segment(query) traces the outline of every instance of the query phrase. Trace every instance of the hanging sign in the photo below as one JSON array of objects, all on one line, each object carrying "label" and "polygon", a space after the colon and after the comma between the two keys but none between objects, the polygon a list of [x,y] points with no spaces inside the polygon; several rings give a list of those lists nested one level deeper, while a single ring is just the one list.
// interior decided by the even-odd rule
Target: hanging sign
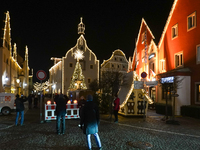
[{"label": "hanging sign", "polygon": [[134,81],[134,89],[143,89],[144,87],[144,83],[141,81]]},{"label": "hanging sign", "polygon": [[144,83],[146,84],[146,86],[152,87],[157,85],[158,83],[158,81],[148,81]]},{"label": "hanging sign", "polygon": [[38,70],[40,71],[37,71],[36,76],[39,80],[44,80],[46,77],[46,72],[42,70]]}]

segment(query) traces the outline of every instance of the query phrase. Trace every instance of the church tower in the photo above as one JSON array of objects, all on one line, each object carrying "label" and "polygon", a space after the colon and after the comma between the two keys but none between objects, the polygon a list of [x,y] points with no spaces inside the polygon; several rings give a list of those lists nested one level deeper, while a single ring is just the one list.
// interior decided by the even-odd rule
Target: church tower
[{"label": "church tower", "polygon": [[78,34],[82,34],[80,35],[85,34],[84,32],[85,30],[85,26],[82,21],[82,16],[80,19],[80,23],[78,25]]}]

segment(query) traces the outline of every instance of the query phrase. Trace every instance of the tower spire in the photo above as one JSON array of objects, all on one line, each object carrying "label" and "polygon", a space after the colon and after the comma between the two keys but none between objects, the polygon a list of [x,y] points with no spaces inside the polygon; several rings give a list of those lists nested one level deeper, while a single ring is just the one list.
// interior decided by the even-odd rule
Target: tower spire
[{"label": "tower spire", "polygon": [[82,21],[83,18],[81,16],[80,21],[80,23],[78,25],[78,34],[82,34],[80,35],[85,34],[84,32],[85,30],[85,26]]}]

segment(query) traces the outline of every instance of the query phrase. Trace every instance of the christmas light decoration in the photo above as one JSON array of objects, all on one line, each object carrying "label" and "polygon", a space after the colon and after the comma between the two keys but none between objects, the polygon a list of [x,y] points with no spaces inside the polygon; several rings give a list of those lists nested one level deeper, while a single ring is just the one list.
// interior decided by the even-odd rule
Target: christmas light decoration
[{"label": "christmas light decoration", "polygon": [[79,60],[84,58],[83,52],[84,54],[84,52],[78,49],[74,54],[74,58],[77,59],[78,62]]}]

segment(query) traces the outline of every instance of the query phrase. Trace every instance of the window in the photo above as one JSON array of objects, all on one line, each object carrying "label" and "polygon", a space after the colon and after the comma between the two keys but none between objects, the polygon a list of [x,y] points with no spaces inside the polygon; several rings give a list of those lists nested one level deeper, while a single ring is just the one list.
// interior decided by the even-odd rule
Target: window
[{"label": "window", "polygon": [[187,30],[189,31],[195,28],[196,26],[196,12],[194,12],[188,16],[187,19]]},{"label": "window", "polygon": [[93,69],[93,65],[90,65],[90,69]]},{"label": "window", "polygon": [[73,67],[73,63],[71,63],[70,62],[69,67]]},{"label": "window", "polygon": [[120,68],[120,66],[118,64],[118,68]]},{"label": "window", "polygon": [[114,68],[114,65],[112,63],[112,68]]},{"label": "window", "polygon": [[122,58],[119,60],[122,61]]},{"label": "window", "polygon": [[165,72],[166,71],[165,68],[165,59],[161,59],[163,60],[160,60],[160,72]]},{"label": "window", "polygon": [[92,82],[90,81],[92,80],[88,78],[88,83]]},{"label": "window", "polygon": [[143,32],[141,36],[142,36],[141,39],[142,37],[141,42],[143,44],[145,40],[145,32]]},{"label": "window", "polygon": [[196,95],[195,98],[196,96],[196,102],[199,103],[200,103],[200,83],[198,82],[199,83],[195,83],[196,88],[195,86],[196,93],[195,91]]},{"label": "window", "polygon": [[115,58],[115,60],[116,62],[117,58]]},{"label": "window", "polygon": [[164,86],[163,84],[162,89],[162,99],[166,99],[166,97],[167,95],[167,99],[170,100],[171,100],[171,91],[173,91],[173,83],[169,83],[169,84]]},{"label": "window", "polygon": [[177,36],[178,38],[178,24],[177,24],[173,26],[172,29],[172,39],[176,38]]},{"label": "window", "polygon": [[196,56],[197,54],[196,58],[197,64],[200,64],[200,45],[197,45],[197,51]]},{"label": "window", "polygon": [[183,66],[183,53],[181,52],[182,53],[175,54],[175,68],[182,66]]}]

